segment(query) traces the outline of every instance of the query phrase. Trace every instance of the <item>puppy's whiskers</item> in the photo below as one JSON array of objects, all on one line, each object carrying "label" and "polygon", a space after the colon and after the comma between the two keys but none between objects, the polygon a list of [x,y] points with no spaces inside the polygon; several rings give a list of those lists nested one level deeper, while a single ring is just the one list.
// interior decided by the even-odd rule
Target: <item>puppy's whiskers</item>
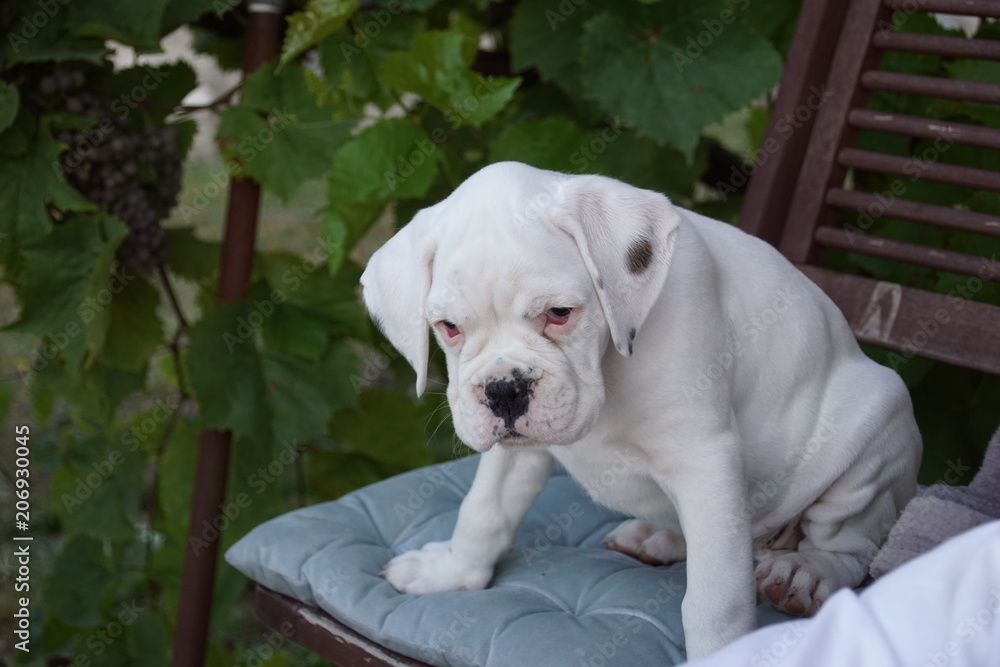
[{"label": "puppy's whiskers", "polygon": [[427,428],[438,413],[442,411],[446,411],[446,414],[441,418],[439,420],[432,433],[427,437],[427,441],[430,442],[434,440],[438,432],[451,418],[450,406],[447,402],[443,402],[428,415],[425,424],[425,434]]}]

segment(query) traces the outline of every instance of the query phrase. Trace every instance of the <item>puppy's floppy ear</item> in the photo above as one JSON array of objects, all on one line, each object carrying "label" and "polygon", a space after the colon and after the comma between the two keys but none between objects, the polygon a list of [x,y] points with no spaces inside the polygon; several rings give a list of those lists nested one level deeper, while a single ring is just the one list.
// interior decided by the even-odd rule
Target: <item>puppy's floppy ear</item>
[{"label": "puppy's floppy ear", "polygon": [[679,230],[680,215],[665,196],[601,176],[575,176],[565,181],[562,204],[564,210],[557,223],[575,239],[592,279],[611,331],[612,340],[617,350],[625,357],[631,356],[634,338],[661,292],[675,247]]},{"label": "puppy's floppy ear", "polygon": [[364,301],[376,326],[403,355],[417,373],[416,394],[421,395],[426,388],[429,338],[429,326],[425,316],[426,301],[430,289],[432,268],[437,245],[435,225],[437,206],[422,210],[371,257],[361,279]]}]

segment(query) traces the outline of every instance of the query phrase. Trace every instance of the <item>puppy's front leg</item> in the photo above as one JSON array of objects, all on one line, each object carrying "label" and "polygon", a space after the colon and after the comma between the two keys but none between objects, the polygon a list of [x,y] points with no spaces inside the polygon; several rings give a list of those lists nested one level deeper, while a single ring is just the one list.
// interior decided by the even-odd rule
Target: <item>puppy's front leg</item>
[{"label": "puppy's front leg", "polygon": [[687,546],[687,590],[681,606],[688,660],[702,657],[715,651],[755,628],[755,589],[753,575],[752,539],[749,521],[741,515],[746,485],[743,464],[738,447],[712,445],[704,453],[686,456],[681,467],[656,472],[661,485],[675,504]]},{"label": "puppy's front leg", "polygon": [[451,541],[427,543],[422,549],[408,552],[394,558],[386,565],[383,574],[392,586],[402,593],[422,594],[443,591],[483,589],[488,585],[498,558],[513,546],[516,532],[528,511],[548,480],[555,460],[546,449],[536,449],[513,451],[497,445],[482,455],[472,486],[460,507],[456,525]]}]

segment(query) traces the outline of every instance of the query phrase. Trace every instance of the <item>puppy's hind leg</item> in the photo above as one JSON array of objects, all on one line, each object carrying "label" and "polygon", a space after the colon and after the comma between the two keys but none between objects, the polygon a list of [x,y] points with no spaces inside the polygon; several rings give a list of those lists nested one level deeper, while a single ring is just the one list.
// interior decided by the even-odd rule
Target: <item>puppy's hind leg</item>
[{"label": "puppy's hind leg", "polygon": [[833,592],[842,587],[856,588],[866,578],[870,564],[902,508],[912,494],[907,491],[905,483],[892,484],[882,480],[868,480],[858,485],[860,475],[868,474],[862,465],[857,470],[848,472],[803,513],[800,525],[803,537],[795,550],[777,554],[760,562],[755,569],[758,592],[770,600],[778,608],[791,614],[812,616]]}]

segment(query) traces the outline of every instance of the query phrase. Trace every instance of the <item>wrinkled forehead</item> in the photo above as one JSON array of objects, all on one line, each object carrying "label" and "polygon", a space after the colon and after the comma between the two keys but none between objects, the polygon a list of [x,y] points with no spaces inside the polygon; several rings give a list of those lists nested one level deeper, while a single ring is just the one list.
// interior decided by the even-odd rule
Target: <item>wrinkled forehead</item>
[{"label": "wrinkled forehead", "polygon": [[428,314],[454,317],[460,312],[476,312],[488,307],[499,313],[513,309],[529,312],[540,307],[539,303],[555,299],[568,304],[585,300],[592,288],[580,251],[571,236],[551,223],[550,210],[529,218],[518,218],[519,211],[505,203],[482,199],[473,206],[450,207],[445,214],[448,232],[443,235],[434,258],[431,287],[427,302]]},{"label": "wrinkled forehead", "polygon": [[515,219],[533,218],[539,212],[549,209],[561,196],[566,185],[572,177],[555,172],[533,168],[519,163],[500,163],[488,166],[468,178],[453,191],[445,201],[448,208],[469,211],[484,208],[500,209],[508,218]]}]

